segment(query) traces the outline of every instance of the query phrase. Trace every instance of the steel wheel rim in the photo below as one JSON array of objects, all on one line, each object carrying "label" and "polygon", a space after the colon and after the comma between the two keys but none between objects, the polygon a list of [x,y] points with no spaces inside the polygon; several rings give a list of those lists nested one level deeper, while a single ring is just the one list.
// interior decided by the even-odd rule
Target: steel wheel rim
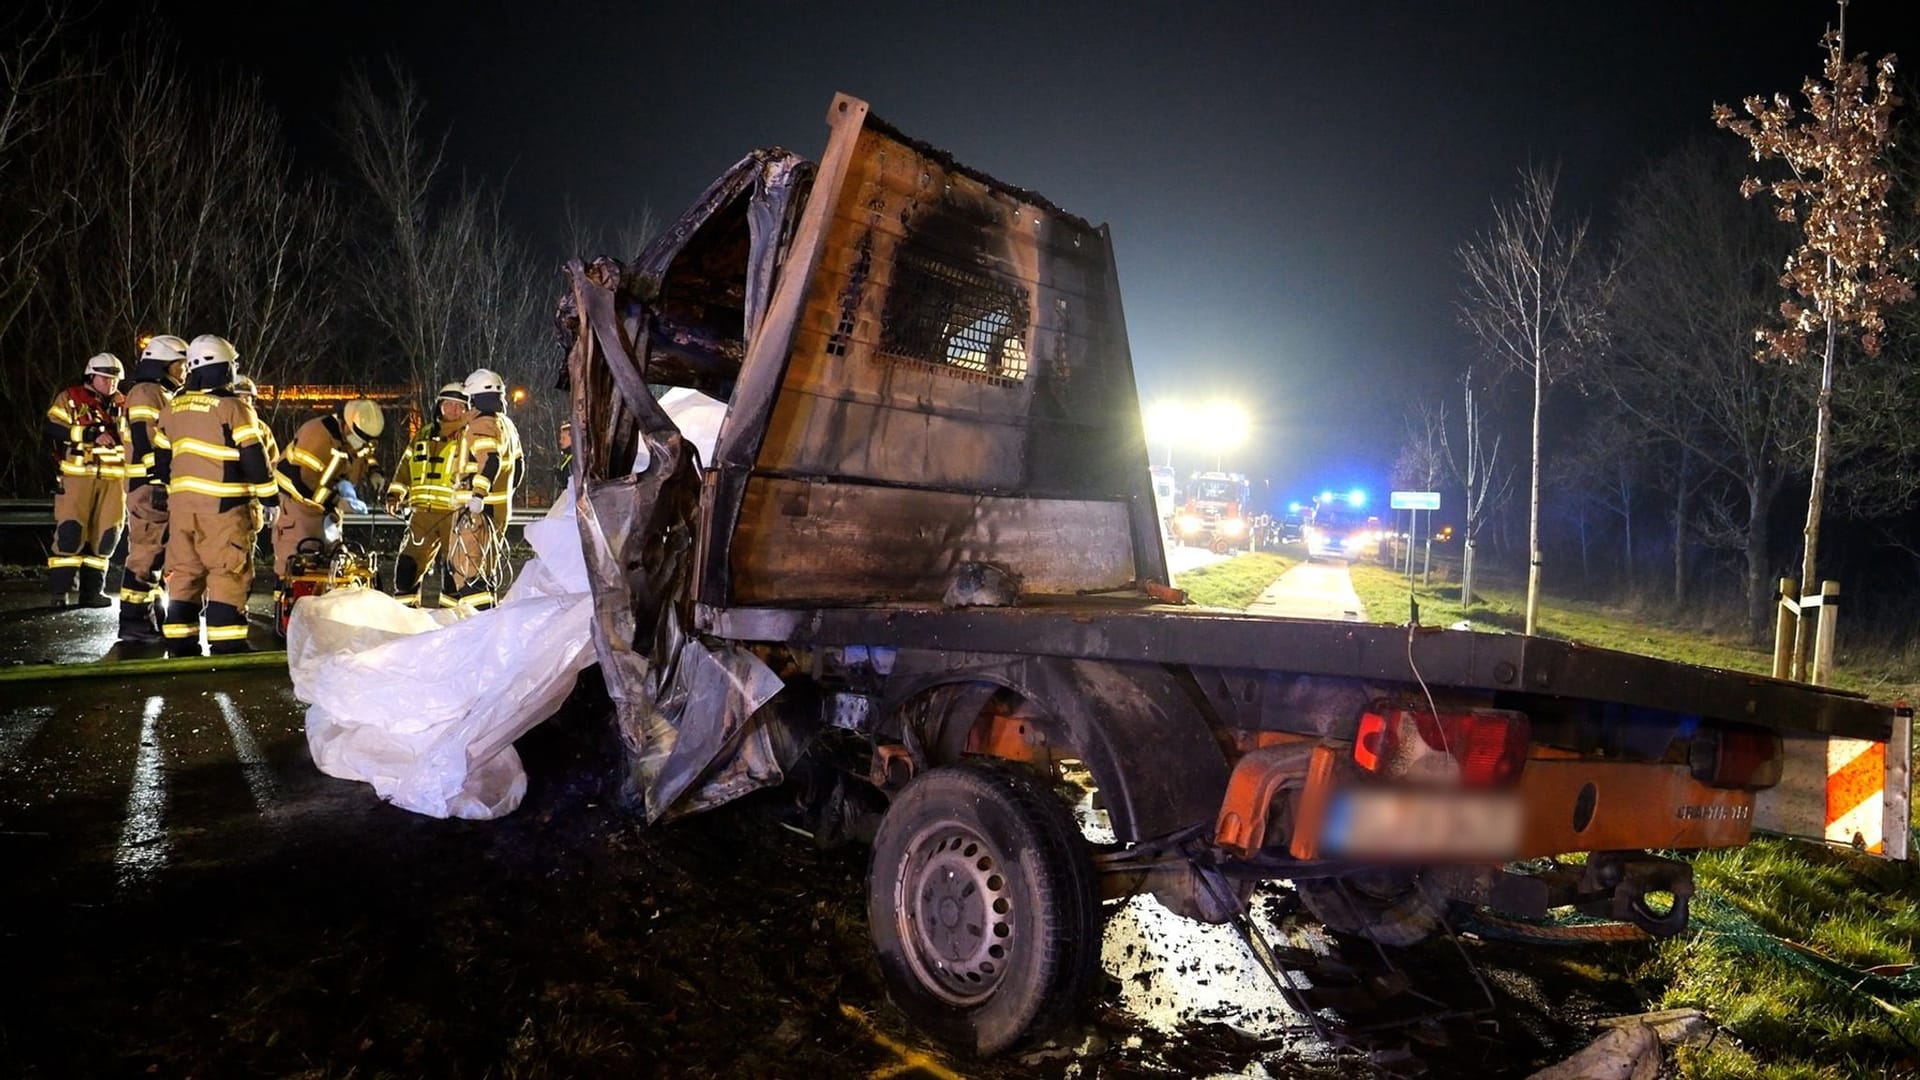
[{"label": "steel wheel rim", "polygon": [[938,998],[958,1006],[975,1005],[989,997],[1002,981],[1015,939],[1013,920],[1016,909],[999,852],[971,829],[950,821],[924,827],[910,842],[896,882],[894,899],[900,937],[907,947],[904,951],[918,981]]}]

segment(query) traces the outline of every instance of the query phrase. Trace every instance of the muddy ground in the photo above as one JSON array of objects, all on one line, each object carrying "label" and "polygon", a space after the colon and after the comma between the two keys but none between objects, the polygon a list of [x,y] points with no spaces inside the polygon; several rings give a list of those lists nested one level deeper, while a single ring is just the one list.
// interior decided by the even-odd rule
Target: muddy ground
[{"label": "muddy ground", "polygon": [[[607,797],[611,757],[590,708],[576,706],[520,743],[532,778],[526,803],[509,818],[488,824],[425,819],[380,803],[366,787],[321,776],[307,759],[300,706],[279,671],[0,684],[0,1076],[170,1076],[821,1077],[911,1075],[1132,1077],[1350,1075],[1518,1076],[1585,1043],[1592,1019],[1640,1007],[1623,979],[1631,952],[1542,950],[1469,939],[1462,946],[1493,986],[1494,1007],[1475,1016],[1389,1027],[1339,1047],[1229,1010],[1191,1009],[1170,1035],[1141,1018],[1141,1002],[1182,1000],[1182,984],[1226,978],[1177,942],[1108,943],[1109,984],[1084,1024],[1055,1043],[989,1063],[945,1057],[887,1006],[865,935],[863,848],[823,850],[788,826],[792,799],[771,791],[700,817],[645,830]],[[1419,990],[1447,1003],[1476,1004],[1477,986],[1450,945],[1398,958]],[[1259,899],[1285,949],[1323,940],[1276,892]],[[108,612],[0,622],[0,635],[17,641],[25,624],[44,642]],[[1389,1009],[1325,1013],[1326,1022],[1356,1027],[1433,1009],[1404,995]],[[1346,948],[1361,980],[1384,975],[1365,949]]]}]

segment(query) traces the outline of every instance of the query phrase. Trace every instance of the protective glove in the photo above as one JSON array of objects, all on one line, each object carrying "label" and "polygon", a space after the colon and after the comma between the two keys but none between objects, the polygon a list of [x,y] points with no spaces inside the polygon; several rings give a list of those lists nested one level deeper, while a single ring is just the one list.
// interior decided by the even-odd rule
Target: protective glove
[{"label": "protective glove", "polygon": [[369,512],[368,504],[356,497],[344,497],[340,500],[350,512],[358,514],[365,514]]},{"label": "protective glove", "polygon": [[165,485],[156,483],[152,485],[151,506],[155,511],[166,512],[169,507],[169,490]]},{"label": "protective glove", "polygon": [[350,480],[341,480],[335,486],[335,490],[339,499],[348,502],[356,502],[360,501],[356,486]]},{"label": "protective glove", "polygon": [[472,495],[469,500],[466,509],[469,514],[476,516],[481,515],[484,511],[485,505],[483,497],[476,495]]}]

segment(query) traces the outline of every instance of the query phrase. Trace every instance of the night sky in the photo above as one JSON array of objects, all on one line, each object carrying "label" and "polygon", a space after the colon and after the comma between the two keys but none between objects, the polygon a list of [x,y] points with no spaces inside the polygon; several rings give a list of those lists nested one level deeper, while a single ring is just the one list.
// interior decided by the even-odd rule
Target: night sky
[{"label": "night sky", "polygon": [[[174,4],[159,9],[196,58],[258,71],[305,151],[332,166],[329,129],[342,72],[391,54],[420,80],[458,167],[505,184],[510,208],[529,241],[559,260],[565,199],[610,226],[645,206],[667,220],[747,149],[776,143],[815,157],[825,143],[824,109],[836,89],[862,96],[895,125],[1113,230],[1143,400],[1234,398],[1256,418],[1255,442],[1228,463],[1270,480],[1276,501],[1328,486],[1384,486],[1410,396],[1445,393],[1468,348],[1453,311],[1460,281],[1452,251],[1481,227],[1527,161],[1560,162],[1570,204],[1591,211],[1604,234],[1608,204],[1634,169],[1693,135],[1712,135],[1709,104],[1797,87],[1819,64],[1818,38],[1836,10],[1831,3],[1181,4],[620,4],[601,1],[566,4],[338,3],[251,8]],[[1849,14],[1850,49],[1920,61],[1911,0],[1856,0]],[[1182,473],[1204,455],[1175,451]]]}]

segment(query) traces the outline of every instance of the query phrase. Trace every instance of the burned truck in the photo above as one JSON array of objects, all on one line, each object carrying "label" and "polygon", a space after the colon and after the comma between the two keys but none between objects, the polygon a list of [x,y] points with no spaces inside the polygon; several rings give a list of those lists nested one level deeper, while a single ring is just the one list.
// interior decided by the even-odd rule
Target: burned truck
[{"label": "burned truck", "polygon": [[[987,1055],[1053,1029],[1077,1010],[1098,980],[1103,900],[1142,891],[1195,920],[1236,921],[1258,882],[1284,882],[1329,929],[1400,946],[1440,930],[1461,905],[1530,917],[1567,906],[1669,936],[1688,922],[1690,865],[1652,852],[1745,845],[1757,829],[1851,841],[1904,858],[1909,722],[1894,709],[1847,693],[1514,634],[1249,616],[1187,605],[1167,577],[1109,231],[907,137],[843,94],[829,105],[827,147],[817,164],[777,148],[749,154],[632,261],[573,262],[559,314],[576,442],[575,507],[595,595],[594,646],[622,741],[625,794],[650,823],[703,809],[836,760],[821,827],[871,835],[870,932],[890,996],[908,1017],[950,1043]],[[656,399],[662,387],[693,388],[727,408],[710,455],[695,450]],[[1873,789],[1836,817],[1827,763],[1858,758]],[[1083,829],[1067,800],[1089,788],[1104,830]],[[1584,853],[1541,870],[1521,859]]]}]

